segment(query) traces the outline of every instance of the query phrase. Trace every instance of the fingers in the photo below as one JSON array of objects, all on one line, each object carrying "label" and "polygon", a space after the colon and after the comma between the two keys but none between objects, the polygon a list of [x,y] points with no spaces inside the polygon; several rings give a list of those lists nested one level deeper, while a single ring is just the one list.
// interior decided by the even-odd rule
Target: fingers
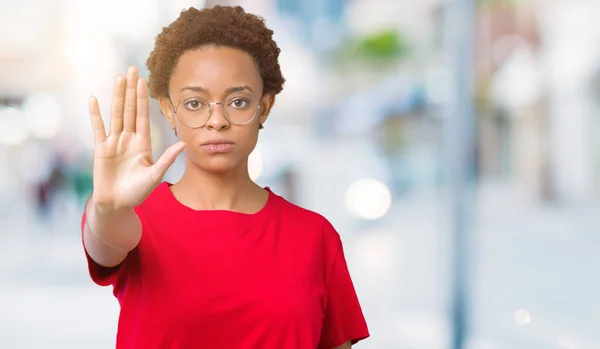
[{"label": "fingers", "polygon": [[141,136],[149,139],[150,137],[149,105],[148,98],[147,84],[144,78],[139,78],[137,82],[137,113],[136,124],[135,129],[137,134]]},{"label": "fingers", "polygon": [[89,100],[89,110],[92,126],[94,131],[95,143],[96,144],[103,142],[107,138],[104,123],[101,116],[97,99],[92,96]]},{"label": "fingers", "polygon": [[123,129],[123,114],[125,95],[125,79],[120,74],[116,79],[113,93],[113,97],[111,109],[110,126],[110,134],[119,134]]},{"label": "fingers", "polygon": [[138,81],[138,72],[135,67],[131,66],[128,71],[127,78],[125,101],[124,112],[124,130],[130,132],[135,132],[136,122],[136,117],[137,103],[136,92]]},{"label": "fingers", "polygon": [[156,178],[152,178],[155,182],[161,180],[169,168],[174,162],[178,155],[182,152],[186,145],[186,143],[182,142],[177,142],[169,147],[161,156],[158,160],[153,166],[153,171]]}]

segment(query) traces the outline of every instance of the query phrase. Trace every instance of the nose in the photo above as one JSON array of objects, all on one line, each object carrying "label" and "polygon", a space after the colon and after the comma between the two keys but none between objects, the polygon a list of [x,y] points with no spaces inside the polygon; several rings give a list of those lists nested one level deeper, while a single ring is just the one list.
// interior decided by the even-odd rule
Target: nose
[{"label": "nose", "polygon": [[218,130],[227,129],[230,125],[229,120],[225,116],[226,112],[222,103],[210,103],[210,114],[209,119],[204,127],[211,129]]}]

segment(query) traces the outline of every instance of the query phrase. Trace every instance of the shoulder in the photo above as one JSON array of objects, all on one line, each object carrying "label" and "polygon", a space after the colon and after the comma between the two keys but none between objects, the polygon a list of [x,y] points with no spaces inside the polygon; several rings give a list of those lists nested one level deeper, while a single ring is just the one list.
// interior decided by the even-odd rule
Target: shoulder
[{"label": "shoulder", "polygon": [[312,235],[317,238],[321,238],[326,245],[331,245],[331,248],[336,249],[340,242],[340,236],[339,234],[331,222],[321,214],[311,210],[292,203],[280,196],[277,196],[280,217],[284,221],[285,225],[300,233],[305,236],[308,234]]}]

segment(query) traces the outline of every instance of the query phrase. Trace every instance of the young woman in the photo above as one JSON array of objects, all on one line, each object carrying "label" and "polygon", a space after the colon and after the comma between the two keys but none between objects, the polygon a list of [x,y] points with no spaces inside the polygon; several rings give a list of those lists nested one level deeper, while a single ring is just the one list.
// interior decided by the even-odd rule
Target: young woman
[{"label": "young woman", "polygon": [[[116,78],[112,104],[109,134],[105,130],[96,98],[90,98],[90,113],[95,135],[93,189],[82,219],[83,240],[91,277],[100,286],[112,285],[121,307],[117,337],[117,349],[139,348],[300,349],[348,348],[369,334],[347,267],[339,235],[328,221],[318,214],[293,205],[267,188],[260,187],[250,179],[247,167],[249,155],[255,147],[259,133],[284,82],[278,62],[279,50],[263,20],[239,7],[216,7],[202,10],[191,8],[158,35],[153,52],[148,59],[150,94],[160,102],[161,110],[179,138],[155,163],[152,158],[148,113],[147,85],[132,66],[125,77]],[[173,184],[162,181],[164,174],[180,152],[185,153],[186,169],[181,179]]]}]

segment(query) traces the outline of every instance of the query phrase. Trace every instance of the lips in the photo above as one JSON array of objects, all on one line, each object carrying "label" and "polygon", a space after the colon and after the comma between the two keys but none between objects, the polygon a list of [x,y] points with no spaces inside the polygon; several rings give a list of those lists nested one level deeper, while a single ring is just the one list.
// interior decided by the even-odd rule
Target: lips
[{"label": "lips", "polygon": [[213,139],[205,142],[201,144],[202,149],[209,153],[225,153],[234,149],[235,143],[229,140],[225,139]]},{"label": "lips", "polygon": [[212,139],[202,143],[203,146],[208,145],[212,145],[229,144],[234,144],[234,142],[226,139],[222,139],[220,138],[218,139]]}]

